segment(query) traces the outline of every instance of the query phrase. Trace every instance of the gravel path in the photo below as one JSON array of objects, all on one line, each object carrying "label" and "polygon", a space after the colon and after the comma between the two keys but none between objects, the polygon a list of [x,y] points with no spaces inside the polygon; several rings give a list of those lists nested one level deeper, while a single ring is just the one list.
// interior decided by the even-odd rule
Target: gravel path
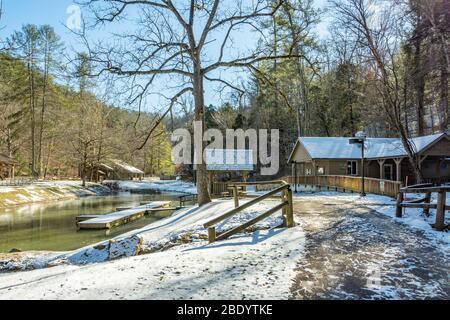
[{"label": "gravel path", "polygon": [[306,236],[306,248],[305,257],[299,261],[295,282],[292,288],[292,299],[450,299],[450,271],[448,253],[443,252],[420,231],[412,229],[368,208],[358,207],[349,202],[323,197],[317,197],[314,202],[307,200],[295,201],[295,212],[300,215]]}]

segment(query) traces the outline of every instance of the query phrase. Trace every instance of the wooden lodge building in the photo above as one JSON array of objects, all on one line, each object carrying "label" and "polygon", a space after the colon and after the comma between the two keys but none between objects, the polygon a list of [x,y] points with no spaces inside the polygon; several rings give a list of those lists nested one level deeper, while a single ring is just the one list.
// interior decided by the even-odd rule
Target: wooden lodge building
[{"label": "wooden lodge building", "polygon": [[[301,137],[297,141],[288,161],[293,167],[293,176],[297,177],[306,176],[361,176],[361,145],[355,144],[350,144],[350,138],[338,137]],[[408,176],[409,184],[414,183],[414,175],[409,163],[407,154],[400,139],[392,138],[367,138],[365,145],[365,177],[389,181],[405,182]],[[415,150],[416,154],[421,160],[420,164],[424,178],[427,182],[450,182],[450,136],[444,133],[410,139],[411,144]]]}]

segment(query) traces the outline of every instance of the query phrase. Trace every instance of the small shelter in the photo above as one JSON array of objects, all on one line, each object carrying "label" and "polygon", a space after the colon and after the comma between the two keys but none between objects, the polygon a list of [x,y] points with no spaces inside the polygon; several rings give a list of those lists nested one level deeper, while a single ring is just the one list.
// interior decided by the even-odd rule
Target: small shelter
[{"label": "small shelter", "polygon": [[18,164],[18,162],[6,155],[0,153],[0,180],[2,180],[6,178],[14,179],[15,175],[15,168]]},{"label": "small shelter", "polygon": [[[228,182],[233,180],[233,176],[239,176],[244,182],[248,179],[250,172],[254,171],[255,167],[253,155],[253,150],[225,149],[206,149],[205,152],[204,160],[207,166],[207,170],[209,175],[210,187],[211,193],[216,194],[226,191],[225,184],[216,190],[218,177],[220,177],[221,182]],[[194,170],[196,170],[196,166],[194,164]]]},{"label": "small shelter", "polygon": [[109,180],[120,180],[124,181],[129,180],[142,180],[144,176],[144,172],[137,168],[120,160],[114,159],[109,159],[95,167],[86,169],[88,170],[87,176],[92,180],[98,181]]},{"label": "small shelter", "polygon": [[102,165],[104,170],[108,172],[110,176],[113,180],[142,180],[144,176],[144,172],[137,168],[120,160],[114,159],[110,159],[107,163]]},{"label": "small shelter", "polygon": [[[302,137],[297,140],[288,162],[293,165],[293,176],[361,176],[361,146],[349,143],[350,138],[340,137]],[[414,183],[414,174],[408,160],[408,155],[401,140],[397,138],[368,138],[365,145],[365,170],[367,178],[396,181],[404,181],[409,176],[409,182]],[[450,182],[450,136],[445,133],[408,139],[415,152],[415,156],[419,159],[424,179],[430,182]]]}]

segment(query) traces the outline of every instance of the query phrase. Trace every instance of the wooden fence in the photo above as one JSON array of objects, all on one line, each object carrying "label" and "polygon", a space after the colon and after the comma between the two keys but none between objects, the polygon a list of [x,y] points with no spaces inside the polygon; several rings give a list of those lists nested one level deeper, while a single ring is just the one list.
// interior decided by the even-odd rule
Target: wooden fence
[{"label": "wooden fence", "polygon": [[[401,218],[403,215],[403,210],[406,208],[418,208],[423,209],[424,216],[429,217],[429,213],[430,209],[436,209],[436,222],[433,226],[436,230],[441,231],[447,230],[449,226],[445,224],[445,211],[450,210],[450,206],[446,204],[447,195],[450,191],[450,186],[438,186],[436,187],[431,184],[423,184],[407,187],[409,188],[402,188],[398,194],[397,199],[396,217]],[[424,194],[424,198],[421,198],[405,202],[405,194],[411,194],[409,193],[418,194]],[[438,193],[437,203],[431,203],[432,197],[432,193]]]},{"label": "wooden fence", "polygon": [[[271,182],[241,183],[229,184],[233,191],[235,208],[204,224],[204,227],[208,229],[208,238],[210,243],[220,240],[224,240],[235,234],[241,232],[281,210],[285,223],[284,223],[286,227],[291,228],[295,226],[293,211],[293,197],[290,185],[283,181],[275,181]],[[244,210],[269,198],[278,193],[282,193],[281,202],[280,204],[272,208],[255,218],[247,222],[242,225],[220,234],[216,234],[216,227],[225,220],[243,211]],[[239,194],[238,189],[241,187],[251,186],[252,185],[277,185],[278,187],[271,191],[257,198],[240,205],[239,200]]]},{"label": "wooden fence", "polygon": [[210,191],[213,196],[221,196],[223,193],[231,191],[229,189],[229,184],[231,183],[223,182],[213,182],[210,187]]},{"label": "wooden fence", "polygon": [[[341,190],[345,192],[361,192],[362,177],[344,176],[300,176],[296,177],[292,176],[286,176],[281,179],[291,185],[301,185],[315,187],[319,189],[334,190]],[[394,197],[399,193],[402,186],[401,182],[382,180],[371,178],[365,178],[365,192],[380,195],[384,195]],[[219,197],[222,193],[230,191],[230,186],[234,183],[214,182],[211,187],[211,194]],[[256,191],[269,191],[281,186],[275,182],[269,182],[267,183],[255,184]]]},{"label": "wooden fence", "polygon": [[[362,188],[362,181],[361,177],[345,176],[298,176],[300,177],[288,176],[281,179],[293,185],[301,185],[318,187],[319,189],[324,188],[332,190],[335,189],[339,189],[345,191],[360,192]],[[365,178],[365,192],[375,194],[396,197],[402,186],[401,182],[382,180],[371,178]]]}]

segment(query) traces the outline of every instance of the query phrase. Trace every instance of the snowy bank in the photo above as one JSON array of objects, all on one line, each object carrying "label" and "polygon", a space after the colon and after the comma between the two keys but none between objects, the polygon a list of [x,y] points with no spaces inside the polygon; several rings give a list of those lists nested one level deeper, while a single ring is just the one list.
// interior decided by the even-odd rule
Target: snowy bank
[{"label": "snowy bank", "polygon": [[291,229],[283,229],[259,231],[253,234],[241,235],[226,241],[209,245],[204,242],[197,242],[177,247],[167,251],[146,255],[128,258],[106,263],[83,266],[64,265],[51,268],[11,274],[0,274],[0,299],[120,299],[288,299],[295,274],[296,263],[302,256],[306,237],[299,227]]},{"label": "snowy bank", "polygon": [[[225,241],[209,244],[202,224],[234,207],[233,201],[218,200],[201,208],[195,207],[178,211],[171,217],[160,221],[112,240],[71,252],[47,254],[40,256],[30,256],[29,261],[15,261],[3,265],[3,270],[12,270],[35,269],[27,272],[9,273],[0,273],[0,299],[206,299],[288,299],[295,274],[296,263],[301,259],[305,245],[305,235],[300,224],[291,229],[277,228],[283,221],[280,212],[258,224],[248,233],[237,235]],[[218,231],[228,230],[274,206],[280,202],[267,200],[225,221],[218,227]]]},{"label": "snowy bank", "polygon": [[0,186],[0,208],[4,208],[8,207],[38,202],[52,201],[56,200],[98,195],[104,195],[110,193],[110,189],[101,185],[92,183],[88,183],[86,187],[82,187],[81,181],[40,181],[28,185],[20,186]]},{"label": "snowy bank", "polygon": [[[234,207],[234,202],[229,200],[217,200],[205,206],[188,208],[178,211],[168,218],[156,222],[141,229],[130,232],[108,241],[106,241],[71,252],[47,254],[23,259],[11,259],[7,256],[0,260],[0,271],[28,270],[38,268],[63,264],[69,264],[82,265],[103,262],[125,257],[129,257],[147,253],[153,253],[167,250],[173,247],[188,243],[195,243],[206,244],[207,230],[203,227],[204,223],[217,216],[221,215]],[[241,213],[226,220],[217,227],[218,232],[227,231],[255,217],[268,209],[277,205],[279,201],[272,201],[268,200],[245,210]],[[257,224],[249,231],[258,230],[265,230],[280,226],[283,222],[280,212]]]},{"label": "snowy bank", "polygon": [[160,181],[154,180],[156,181],[104,181],[103,184],[111,187],[116,190],[121,191],[149,191],[170,192],[174,192],[186,194],[197,194],[197,190],[194,184],[192,183],[180,181]]}]

